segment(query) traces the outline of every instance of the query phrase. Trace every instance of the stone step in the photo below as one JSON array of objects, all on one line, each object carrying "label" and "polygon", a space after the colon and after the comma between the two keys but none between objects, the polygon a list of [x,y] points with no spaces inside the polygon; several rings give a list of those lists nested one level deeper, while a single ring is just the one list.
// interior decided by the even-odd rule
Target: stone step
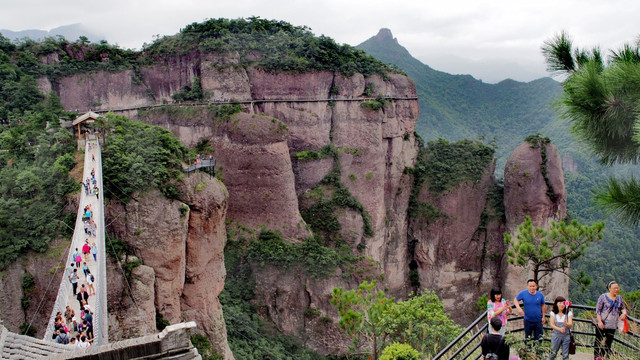
[{"label": "stone step", "polygon": [[32,359],[45,358],[54,354],[58,354],[70,350],[70,348],[64,345],[48,342],[35,338],[8,332],[6,336],[2,352],[2,358],[13,359]]},{"label": "stone step", "polygon": [[161,357],[160,359],[165,360],[202,360],[202,358],[195,347],[191,348],[190,348],[188,352],[184,352],[177,354],[169,355]]}]

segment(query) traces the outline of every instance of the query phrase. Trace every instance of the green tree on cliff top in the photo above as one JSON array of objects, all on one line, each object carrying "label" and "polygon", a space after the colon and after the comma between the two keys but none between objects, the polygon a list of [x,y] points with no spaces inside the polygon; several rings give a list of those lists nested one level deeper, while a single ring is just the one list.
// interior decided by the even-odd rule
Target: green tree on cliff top
[{"label": "green tree on cliff top", "polygon": [[[563,91],[559,104],[562,116],[572,124],[572,131],[599,159],[602,164],[611,165],[618,163],[636,164],[640,158],[640,55],[639,42],[633,45],[626,45],[617,51],[611,51],[607,63],[603,60],[601,52],[597,47],[589,51],[582,49],[574,48],[572,41],[566,33],[562,32],[544,43],[542,50],[545,55],[549,71],[564,73]],[[618,215],[621,220],[633,225],[640,223],[640,183],[635,177],[627,179],[610,178],[607,184],[596,193],[596,202],[607,210]]]},{"label": "green tree on cliff top", "polygon": [[[509,233],[504,233],[504,240],[508,249],[506,253],[510,264],[531,269],[534,273],[533,278],[537,282],[546,276],[559,271],[569,277],[568,270],[570,262],[582,256],[590,243],[600,240],[604,229],[604,222],[599,222],[592,226],[580,225],[576,219],[569,223],[553,221],[548,231],[540,227],[534,228],[530,217],[528,215],[525,220],[518,228],[518,232],[515,238]],[[584,286],[588,285],[590,281],[583,273],[572,279]]]}]

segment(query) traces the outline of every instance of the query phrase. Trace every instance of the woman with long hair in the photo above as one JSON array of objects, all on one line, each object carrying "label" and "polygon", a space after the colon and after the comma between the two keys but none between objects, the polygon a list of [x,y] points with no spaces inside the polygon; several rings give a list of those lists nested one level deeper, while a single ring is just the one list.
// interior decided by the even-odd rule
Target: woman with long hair
[{"label": "woman with long hair", "polygon": [[497,317],[501,320],[502,324],[500,331],[500,335],[504,335],[506,330],[507,317],[511,312],[509,301],[502,298],[501,290],[497,288],[493,288],[490,293],[490,298],[487,303],[487,307],[488,321],[490,322],[493,317]]},{"label": "woman with long hair", "polygon": [[562,347],[562,356],[563,360],[569,360],[570,329],[573,325],[573,313],[568,308],[570,303],[562,296],[559,296],[555,298],[550,315],[549,322],[552,329],[551,350],[548,360],[552,360],[556,358],[558,350]]}]

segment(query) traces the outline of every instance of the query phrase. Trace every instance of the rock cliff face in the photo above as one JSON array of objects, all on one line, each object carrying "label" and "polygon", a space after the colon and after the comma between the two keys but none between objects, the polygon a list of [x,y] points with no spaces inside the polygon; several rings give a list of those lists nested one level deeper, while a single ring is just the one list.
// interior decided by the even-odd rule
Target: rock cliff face
[{"label": "rock cliff face", "polygon": [[438,289],[438,295],[456,320],[463,324],[472,321],[478,315],[471,311],[460,312],[460,304],[474,304],[481,295],[488,293],[491,288],[500,285],[500,270],[504,249],[502,238],[504,226],[500,217],[492,216],[496,213],[488,199],[489,192],[495,181],[493,177],[494,165],[492,164],[485,171],[480,181],[475,184],[463,182],[454,189],[440,196],[435,196],[429,193],[427,184],[421,188],[420,201],[433,204],[442,214],[437,220],[430,222],[422,217],[412,220],[410,224],[410,235],[415,244],[414,255],[421,286],[427,289]]},{"label": "rock cliff face", "polygon": [[[132,72],[80,74],[51,83],[40,78],[41,88],[57,91],[66,109],[95,110],[114,109],[134,118],[172,130],[187,147],[206,139],[212,146],[228,193],[228,213],[225,188],[201,179],[187,178],[183,201],[190,209],[184,217],[180,210],[185,204],[148,194],[129,204],[111,204],[109,211],[116,234],[128,240],[135,253],[153,272],[143,267],[132,275],[140,279],[141,302],[148,303],[150,278],[154,278],[154,309],[172,322],[195,319],[227,358],[231,358],[226,341],[222,314],[217,297],[223,286],[224,270],[222,259],[225,240],[224,219],[254,229],[263,227],[280,230],[286,241],[297,243],[312,233],[301,214],[314,203],[310,195],[327,175],[340,168],[338,180],[363,207],[362,213],[346,207],[334,212],[341,225],[340,234],[354,252],[367,256],[384,277],[383,285],[394,296],[401,299],[412,290],[409,280],[410,269],[415,263],[422,286],[436,291],[450,310],[455,300],[470,305],[492,286],[503,284],[502,265],[504,223],[500,220],[481,220],[484,211],[490,211],[486,196],[493,183],[493,168],[488,168],[479,183],[465,184],[437,198],[423,188],[419,199],[434,203],[446,216],[433,223],[408,220],[407,210],[414,179],[404,170],[415,166],[418,150],[414,129],[419,112],[415,86],[406,76],[388,73],[388,77],[355,75],[349,77],[326,71],[303,73],[273,73],[250,67],[218,67],[218,63],[238,63],[233,56],[191,53]],[[262,316],[272,321],[280,331],[306,338],[306,344],[324,354],[344,351],[349,341],[334,325],[338,315],[327,299],[334,286],[354,288],[359,279],[337,275],[326,279],[313,279],[272,268],[255,272],[257,302],[264,304]],[[178,107],[169,96],[189,84],[199,76],[209,106]],[[533,205],[539,195],[539,182],[523,187],[532,205],[511,209],[507,230],[527,211],[540,212],[540,220],[553,215]],[[218,99],[239,99],[243,112],[228,119],[216,113],[222,106]],[[393,98],[380,109],[371,111],[361,105],[367,91]],[[319,151],[328,145],[336,149],[337,156],[304,161],[295,154],[307,150]],[[334,319],[334,323],[315,332],[319,320],[304,317],[308,308]],[[194,190],[198,181],[205,181],[210,195],[203,196]],[[371,233],[365,232],[365,217],[370,219]],[[137,111],[133,108],[156,105]],[[159,106],[166,101],[172,106]]]},{"label": "rock cliff face", "polygon": [[126,297],[118,300],[118,294],[122,294],[122,277],[117,282],[118,269],[114,269],[114,281],[109,285],[111,318],[125,328],[139,324],[143,325],[136,330],[141,334],[132,334],[125,331],[111,333],[115,341],[119,337],[138,336],[148,330],[155,331],[155,321],[156,311],[171,323],[195,320],[199,326],[213,341],[214,349],[227,358],[233,358],[226,341],[226,332],[221,308],[218,297],[224,285],[225,271],[223,259],[223,251],[226,240],[225,221],[228,195],[225,187],[214,178],[201,174],[186,177],[181,188],[182,193],[180,201],[167,199],[157,191],[139,195],[127,204],[113,201],[106,206],[106,219],[112,222],[112,233],[116,238],[128,239],[130,249],[145,265],[133,270],[133,301]]},{"label": "rock cliff face", "polygon": [[[515,149],[505,166],[504,187],[504,201],[506,217],[506,230],[512,234],[517,232],[518,225],[524,222],[526,216],[530,216],[534,227],[549,228],[551,221],[562,221],[566,216],[566,196],[561,158],[555,146],[551,144],[544,144],[533,146],[528,143],[524,143]],[[526,288],[526,280],[532,277],[526,269],[518,268],[508,265],[505,270],[505,288],[504,295],[510,298],[514,298],[518,291]],[[539,284],[546,297],[551,299],[558,295],[568,294],[568,278],[560,274],[554,274],[543,281]],[[546,168],[546,179],[541,169],[544,164]]]}]

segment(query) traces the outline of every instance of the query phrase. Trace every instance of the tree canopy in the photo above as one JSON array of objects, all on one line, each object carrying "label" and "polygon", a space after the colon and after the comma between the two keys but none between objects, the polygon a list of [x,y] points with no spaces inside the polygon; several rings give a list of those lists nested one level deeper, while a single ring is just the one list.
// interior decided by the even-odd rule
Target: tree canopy
[{"label": "tree canopy", "polygon": [[452,340],[461,330],[450,318],[439,299],[433,292],[426,291],[420,296],[410,296],[408,300],[396,302],[394,298],[387,297],[382,290],[376,290],[376,281],[370,282],[365,281],[356,289],[346,291],[341,288],[334,288],[331,302],[338,310],[340,317],[339,325],[353,338],[352,352],[366,344],[370,346],[370,353],[373,360],[378,359],[381,350],[394,342],[406,344],[420,352],[422,356],[432,356],[441,348]]},{"label": "tree canopy", "polygon": [[72,135],[68,130],[60,128],[59,118],[69,120],[74,115],[63,112],[57,95],[53,93],[46,95],[39,90],[35,78],[31,76],[25,68],[28,64],[23,58],[12,61],[10,56],[15,47],[7,39],[0,36],[0,230],[0,270],[29,250],[40,252],[46,251],[51,240],[61,235],[74,220],[70,218],[66,227],[64,221],[65,196],[79,188],[79,183],[69,179],[68,172],[77,164],[74,155],[75,143]]},{"label": "tree canopy", "polygon": [[134,191],[142,191],[152,188],[159,188],[168,198],[175,198],[179,195],[176,181],[182,179],[182,162],[187,161],[191,151],[180,143],[179,139],[169,131],[160,127],[132,121],[125,117],[108,113],[104,121],[99,122],[97,126],[103,129],[114,129],[107,138],[103,151],[103,172],[105,180],[105,196],[120,198],[127,202]]},{"label": "tree canopy", "polygon": [[[569,224],[553,221],[548,231],[540,227],[534,228],[530,217],[528,215],[525,220],[518,228],[518,232],[515,238],[509,233],[505,233],[504,240],[508,248],[506,253],[509,263],[526,268],[530,267],[534,274],[533,279],[537,281],[554,272],[560,272],[568,276],[568,270],[570,262],[584,255],[586,249],[590,243],[600,240],[604,229],[604,223],[600,222],[592,226],[580,225],[576,219]],[[573,278],[586,286],[590,282],[582,276]]]},{"label": "tree canopy", "polygon": [[[640,44],[625,45],[620,49],[610,51],[607,62],[603,59],[600,49],[596,47],[590,50],[575,48],[571,39],[566,33],[562,32],[546,42],[542,48],[550,71],[559,72],[566,76],[563,85],[563,92],[558,104],[561,116],[571,123],[573,133],[596,155],[602,164],[627,163],[636,164],[640,158],[640,72]],[[618,215],[622,221],[635,225],[640,224],[640,184],[635,178],[621,179],[612,177],[596,194],[596,202],[609,211]]]}]

